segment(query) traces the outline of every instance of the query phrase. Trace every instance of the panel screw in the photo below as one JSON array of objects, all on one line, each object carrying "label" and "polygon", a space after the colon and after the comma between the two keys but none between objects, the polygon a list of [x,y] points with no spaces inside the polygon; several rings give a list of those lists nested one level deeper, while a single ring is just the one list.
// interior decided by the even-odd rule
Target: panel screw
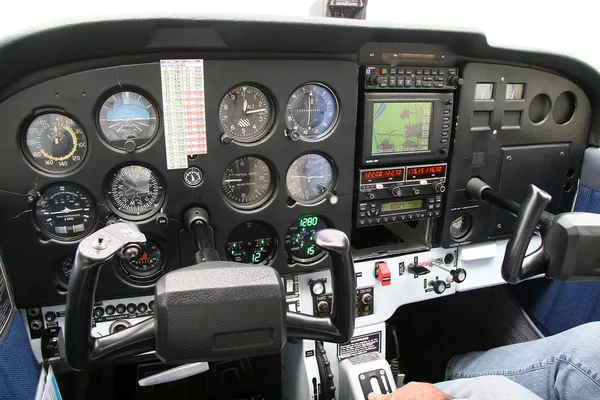
[{"label": "panel screw", "polygon": [[560,156],[564,156],[565,154],[562,150],[560,153]]},{"label": "panel screw", "polygon": [[493,130],[492,133],[493,135],[497,135],[498,131],[497,133],[497,130]]},{"label": "panel screw", "polygon": [[365,379],[365,375],[363,374],[361,374],[360,377],[361,380],[364,380]]},{"label": "panel screw", "polygon": [[505,77],[501,77],[501,81],[504,82],[505,81]]},{"label": "panel screw", "polygon": [[508,155],[510,156],[507,156],[506,160],[507,158],[507,161],[511,161],[512,160],[512,156]]},{"label": "panel screw", "polygon": [[443,53],[441,56],[442,59],[445,59],[446,57]]},{"label": "panel screw", "polygon": [[497,229],[501,229],[502,227],[502,225],[501,224],[497,224]]},{"label": "panel screw", "polygon": [[374,53],[370,53],[369,55],[370,57],[374,57]]}]

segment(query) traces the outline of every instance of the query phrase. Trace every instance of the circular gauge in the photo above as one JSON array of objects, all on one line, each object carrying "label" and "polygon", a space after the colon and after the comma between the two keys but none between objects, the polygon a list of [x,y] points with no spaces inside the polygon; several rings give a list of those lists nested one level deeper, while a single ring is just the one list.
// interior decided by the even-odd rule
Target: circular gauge
[{"label": "circular gauge", "polygon": [[451,237],[456,240],[461,240],[465,238],[471,230],[472,224],[472,218],[470,214],[464,213],[454,220],[452,222],[450,226],[449,232]]},{"label": "circular gauge", "polygon": [[253,142],[259,140],[269,132],[274,120],[273,105],[268,95],[263,91],[255,86],[247,85],[241,85],[230,90],[223,98],[219,107],[219,121],[223,132],[236,141],[246,143]]},{"label": "circular gauge", "polygon": [[161,275],[165,265],[165,261],[163,253],[158,244],[150,240],[145,244],[145,249],[139,258],[130,260],[120,259],[120,261],[122,272],[126,279],[136,283],[143,283],[147,284],[156,282]]},{"label": "circular gauge", "polygon": [[332,130],[338,118],[338,103],[336,98],[332,91],[324,85],[311,83],[304,85],[297,89],[291,96],[288,101],[286,109],[286,125],[290,130],[298,132],[301,140],[308,141],[314,141],[319,140],[327,136]]},{"label": "circular gauge", "polygon": [[62,114],[54,113],[46,113],[36,117],[29,123],[23,136],[23,147],[26,158],[37,168],[48,173],[65,173],[73,170],[79,166],[83,161],[87,152],[87,138],[84,131],[79,124],[72,119]]},{"label": "circular gauge", "polygon": [[286,177],[286,187],[291,198],[300,203],[314,203],[324,198],[333,187],[334,183],[334,171],[331,162],[325,157],[319,154],[313,153],[309,153],[298,158],[292,163],[287,172]]},{"label": "circular gauge", "polygon": [[226,254],[228,259],[237,262],[252,264],[268,264],[272,259],[275,254],[277,243],[272,228],[265,223],[252,221],[238,225],[229,235],[226,244]]},{"label": "circular gauge", "polygon": [[230,203],[236,207],[244,209],[248,209],[258,207],[266,202],[274,189],[273,185],[274,181],[273,173],[267,162],[257,157],[251,156],[245,156],[235,160],[227,166],[222,176],[222,189],[225,196]]},{"label": "circular gauge", "polygon": [[184,173],[183,177],[185,184],[189,187],[194,187],[199,186],[202,182],[203,178],[203,174],[201,170],[199,168],[195,167],[188,167]]},{"label": "circular gauge", "polygon": [[94,227],[96,223],[96,208],[91,196],[85,189],[73,184],[58,184],[49,187],[45,190],[38,200],[35,207],[35,219],[37,224],[43,233],[52,238],[63,241],[70,241],[79,239],[89,233]]},{"label": "circular gauge", "polygon": [[314,237],[316,232],[330,227],[329,223],[323,218],[317,215],[311,214],[306,214],[295,220],[293,224],[288,229],[285,239],[285,248],[291,258],[296,261],[305,263],[314,261],[325,255],[324,251],[316,245]]},{"label": "circular gauge", "polygon": [[56,271],[56,276],[58,284],[64,289],[68,289],[69,282],[72,270],[73,264],[73,260],[74,260],[73,256],[69,256],[57,262]]},{"label": "circular gauge", "polygon": [[140,165],[130,165],[121,168],[114,173],[109,181],[107,194],[109,207],[117,214],[127,219],[134,220],[140,220],[148,217],[159,211],[164,201],[165,196],[164,187],[158,175],[148,168]]},{"label": "circular gauge", "polygon": [[157,134],[159,125],[156,109],[153,103],[141,93],[130,90],[115,93],[107,97],[99,108],[98,117],[98,124],[101,135],[105,141],[113,147],[131,152],[148,144]]}]

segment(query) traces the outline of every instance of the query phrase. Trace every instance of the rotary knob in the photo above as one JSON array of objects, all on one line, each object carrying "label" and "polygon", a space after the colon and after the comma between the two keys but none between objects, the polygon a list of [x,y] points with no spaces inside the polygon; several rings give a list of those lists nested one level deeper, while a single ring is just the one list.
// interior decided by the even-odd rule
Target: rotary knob
[{"label": "rotary knob", "polygon": [[368,293],[365,293],[361,298],[361,302],[365,305],[370,305],[372,302],[372,295]]},{"label": "rotary knob", "polygon": [[447,81],[449,86],[458,86],[463,84],[464,82],[463,78],[458,77],[460,76],[454,75],[452,75],[448,77],[448,81]]},{"label": "rotary knob", "polygon": [[316,307],[318,312],[321,314],[328,315],[330,312],[330,306],[328,302],[326,301],[322,301],[318,302]]},{"label": "rotary knob", "polygon": [[446,288],[446,284],[444,281],[437,279],[439,280],[431,281],[430,280],[430,284],[433,288],[435,293],[438,294],[442,294],[445,292]]},{"label": "rotary knob", "polygon": [[438,192],[442,193],[445,192],[446,188],[442,183],[437,183],[434,187],[435,191]]},{"label": "rotary knob", "polygon": [[458,268],[450,272],[453,278],[453,281],[457,283],[461,283],[465,280],[467,275],[466,270],[465,270],[462,268]]},{"label": "rotary knob", "polygon": [[390,187],[389,191],[393,196],[397,197],[401,197],[403,194],[403,193],[400,186],[392,186],[394,187]]}]

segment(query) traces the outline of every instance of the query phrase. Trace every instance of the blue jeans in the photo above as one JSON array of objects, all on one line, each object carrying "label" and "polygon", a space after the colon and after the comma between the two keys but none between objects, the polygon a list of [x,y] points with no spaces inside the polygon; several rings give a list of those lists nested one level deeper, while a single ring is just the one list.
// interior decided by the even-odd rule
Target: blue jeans
[{"label": "blue jeans", "polygon": [[454,357],[448,364],[446,372],[447,382],[437,383],[439,389],[452,396],[481,400],[516,399],[522,400],[539,399],[555,400],[580,399],[600,399],[600,322],[591,322],[553,336],[530,342],[510,345],[483,352],[474,352]]}]

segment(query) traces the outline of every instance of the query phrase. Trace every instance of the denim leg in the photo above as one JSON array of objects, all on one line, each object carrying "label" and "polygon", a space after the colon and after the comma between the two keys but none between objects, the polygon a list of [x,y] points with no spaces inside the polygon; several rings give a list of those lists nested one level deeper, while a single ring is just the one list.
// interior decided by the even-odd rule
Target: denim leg
[{"label": "denim leg", "polygon": [[491,375],[502,375],[525,387],[543,399],[554,400],[581,399],[593,399],[600,398],[600,322],[591,322],[550,337],[530,342],[506,346],[483,352],[476,352],[454,357],[448,364],[446,372],[446,380]]},{"label": "denim leg", "polygon": [[442,392],[455,398],[478,400],[541,400],[539,397],[527,389],[503,376],[483,376],[481,377],[458,379],[435,384]]}]

